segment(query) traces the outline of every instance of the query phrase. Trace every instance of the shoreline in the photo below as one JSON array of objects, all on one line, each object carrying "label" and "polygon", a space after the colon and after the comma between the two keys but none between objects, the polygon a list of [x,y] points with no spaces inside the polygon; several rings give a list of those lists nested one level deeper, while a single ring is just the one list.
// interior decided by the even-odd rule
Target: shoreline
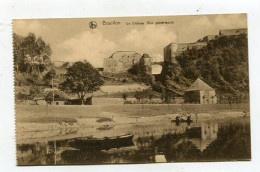
[{"label": "shoreline", "polygon": [[[186,109],[176,110],[181,107],[177,105],[169,107],[175,107],[175,113],[163,114],[173,110],[167,111],[167,106],[157,106],[151,105],[149,110],[154,112],[150,114],[140,115],[136,112],[138,111],[135,105],[123,105],[120,107],[113,107],[113,109],[117,108],[117,112],[123,112],[119,113],[111,112],[110,106],[70,106],[53,106],[48,110],[53,113],[47,115],[41,112],[42,106],[33,106],[33,109],[27,106],[23,107],[16,106],[16,139],[17,143],[26,141],[27,140],[47,139],[73,137],[79,136],[79,133],[91,132],[92,134],[101,133],[108,133],[105,130],[101,131],[102,127],[119,128],[123,131],[130,126],[137,126],[154,125],[160,123],[161,125],[168,124],[177,116],[183,115],[184,120],[185,119]],[[198,106],[207,110],[203,112],[190,113],[192,120],[197,123],[201,123],[211,121],[229,120],[241,118],[241,119],[250,117],[250,113],[245,108],[235,109],[223,109],[220,111],[216,111],[216,108],[206,109],[210,106],[202,106]],[[129,111],[128,110],[129,106],[136,114],[132,114],[128,115]],[[31,115],[25,114],[27,111]],[[67,110],[71,108],[71,112]],[[146,111],[148,111],[148,105]],[[79,111],[76,109],[82,109]],[[138,108],[142,108],[142,106]]]}]

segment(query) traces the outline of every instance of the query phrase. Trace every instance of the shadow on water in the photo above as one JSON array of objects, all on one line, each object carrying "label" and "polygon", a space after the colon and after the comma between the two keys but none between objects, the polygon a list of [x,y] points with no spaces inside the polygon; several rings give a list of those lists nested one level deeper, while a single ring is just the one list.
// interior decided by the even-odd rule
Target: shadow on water
[{"label": "shadow on water", "polygon": [[133,131],[133,135],[129,134],[119,136],[102,138],[77,138],[62,140],[39,142],[28,144],[17,144],[17,161],[18,165],[44,165],[67,164],[97,164],[120,163],[142,163],[165,162],[182,162],[205,161],[220,161],[243,160],[248,160],[251,158],[250,145],[250,127],[248,118],[230,122],[219,122],[188,123],[171,123],[167,129],[163,124],[157,129],[147,126],[139,126],[140,130]]}]

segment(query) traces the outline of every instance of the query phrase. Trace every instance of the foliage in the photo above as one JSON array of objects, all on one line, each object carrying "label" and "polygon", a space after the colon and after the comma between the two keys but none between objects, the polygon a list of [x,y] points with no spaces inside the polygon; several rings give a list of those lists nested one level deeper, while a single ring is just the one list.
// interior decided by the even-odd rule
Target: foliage
[{"label": "foliage", "polygon": [[63,68],[67,68],[71,65],[70,64],[69,62],[65,62],[64,65],[63,63],[61,67]]},{"label": "foliage", "polygon": [[135,95],[134,95],[138,102],[139,101],[141,100],[143,95],[142,92],[136,92]]},{"label": "foliage", "polygon": [[59,86],[60,89],[68,93],[78,94],[79,99],[84,100],[85,95],[88,93],[92,93],[95,91],[97,91],[104,82],[103,81],[100,77],[100,75],[98,72],[90,63],[86,62],[82,62],[78,61],[80,62],[75,62],[71,67],[67,68],[67,71],[65,75],[66,77],[65,81],[62,82]]},{"label": "foliage", "polygon": [[55,77],[56,73],[57,72],[53,69],[51,69],[51,70],[47,72],[43,79],[44,79],[46,85],[51,85],[51,83],[50,83],[53,78]]},{"label": "foliage", "polygon": [[17,94],[16,97],[17,99],[21,101],[25,100],[29,100],[30,98],[31,97],[27,94],[21,92]]},{"label": "foliage", "polygon": [[[147,65],[146,67],[144,63],[141,59],[140,62],[135,64],[129,69],[128,68],[128,73],[134,75],[133,80],[137,82],[141,82],[146,84],[147,85],[151,85],[154,83],[154,79],[155,80],[153,75],[149,74],[149,72],[147,72],[151,69],[147,69]],[[144,54],[143,57],[145,56],[149,56],[146,54]]]},{"label": "foliage", "polygon": [[148,90],[138,91],[134,94],[136,95],[134,95],[138,102],[139,101],[140,101],[144,99],[149,99],[150,101],[154,98],[156,97],[160,97],[158,92],[153,91],[150,89],[146,89]]},{"label": "foliage", "polygon": [[51,91],[47,93],[46,97],[45,95],[45,99],[47,102],[51,102],[53,101],[53,97],[54,95],[54,100],[57,101],[65,101],[69,99],[68,95],[67,95],[63,92],[58,90],[54,90],[54,92]]},{"label": "foliage", "polygon": [[[51,56],[52,52],[52,51],[49,44],[45,43],[45,41],[40,37],[36,37],[34,33],[30,33],[26,36],[25,37],[18,35],[14,33],[13,36],[13,43],[14,61],[17,71],[23,72],[30,73],[34,70],[36,70],[40,72],[44,71],[46,68],[45,64],[41,63],[44,61],[49,61],[49,57]],[[31,63],[33,62],[38,62],[36,63]]]},{"label": "foliage", "polygon": [[163,85],[180,91],[186,88],[195,80],[200,77],[207,83],[211,86],[216,89],[218,95],[222,95],[226,97],[230,96],[234,97],[236,95],[243,94],[247,94],[249,91],[248,58],[247,35],[239,35],[237,36],[222,36],[215,40],[208,42],[207,46],[201,49],[191,49],[184,52],[175,58],[179,64],[164,63],[162,73],[162,77],[161,81]]},{"label": "foliage", "polygon": [[39,96],[41,92],[40,88],[37,86],[31,86],[29,92],[30,95],[30,99],[34,99],[32,98]]}]

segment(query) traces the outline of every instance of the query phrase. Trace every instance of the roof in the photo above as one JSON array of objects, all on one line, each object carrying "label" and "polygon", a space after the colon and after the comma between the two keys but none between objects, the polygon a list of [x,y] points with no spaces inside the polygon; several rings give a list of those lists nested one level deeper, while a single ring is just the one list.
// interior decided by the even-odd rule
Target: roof
[{"label": "roof", "polygon": [[33,98],[34,101],[43,100],[45,100],[45,97],[37,97]]},{"label": "roof", "polygon": [[[54,100],[57,101],[65,101],[70,99],[72,98],[65,93],[65,92],[58,90],[54,90]],[[53,92],[52,91],[48,91],[50,92],[46,93],[46,95],[45,99],[50,100],[52,100],[52,96]]]},{"label": "roof", "polygon": [[214,91],[214,89],[208,85],[203,81],[199,78],[197,78],[197,80],[185,91]]}]

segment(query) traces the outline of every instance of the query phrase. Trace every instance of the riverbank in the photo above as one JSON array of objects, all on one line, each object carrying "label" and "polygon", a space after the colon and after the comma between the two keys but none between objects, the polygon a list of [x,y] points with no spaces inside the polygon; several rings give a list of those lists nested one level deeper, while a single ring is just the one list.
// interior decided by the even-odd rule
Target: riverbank
[{"label": "riverbank", "polygon": [[183,106],[178,104],[142,104],[144,105],[136,104],[131,104],[127,105],[93,105],[89,106],[83,105],[61,105],[57,106],[35,105],[17,105],[15,111],[16,109],[16,122],[40,122],[44,123],[53,122],[73,122],[77,118],[84,118],[109,117],[113,118],[113,116],[108,114],[116,114],[117,116],[128,117],[139,117],[154,116],[171,114],[194,113],[208,113],[213,114],[221,112],[249,112],[249,104],[235,104],[230,107],[228,104],[201,105],[195,104],[184,104]]},{"label": "riverbank", "polygon": [[183,119],[187,118],[187,113],[189,113],[193,122],[199,123],[205,121],[215,121],[227,119],[244,118],[250,116],[249,107],[245,104],[240,104],[231,108],[227,105],[183,105],[185,106],[177,105],[143,105],[99,106],[36,106],[16,106],[16,134],[17,142],[23,142],[32,139],[47,139],[63,137],[74,137],[79,136],[80,133],[93,134],[102,134],[107,133],[108,130],[120,127],[120,131],[130,126],[143,125],[147,125],[159,123],[164,125],[169,123],[178,116],[182,116]]}]

